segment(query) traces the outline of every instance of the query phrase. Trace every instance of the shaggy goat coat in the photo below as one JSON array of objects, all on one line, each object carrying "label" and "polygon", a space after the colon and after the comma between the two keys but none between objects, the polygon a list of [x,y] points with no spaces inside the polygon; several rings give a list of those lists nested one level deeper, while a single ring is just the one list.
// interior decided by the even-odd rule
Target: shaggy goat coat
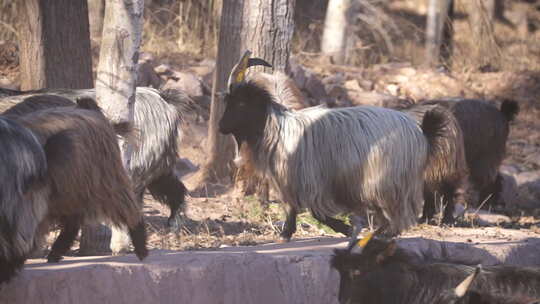
[{"label": "shaggy goat coat", "polygon": [[[130,181],[123,167],[114,129],[100,112],[66,107],[37,111],[18,117],[15,122],[21,130],[30,133],[38,145],[32,147],[34,155],[21,154],[25,148],[14,153],[22,155],[5,171],[16,175],[26,172],[31,164],[39,169],[37,175],[44,175],[44,182],[22,188],[20,178],[16,178],[14,183],[9,182],[11,177],[3,176],[2,184],[11,187],[5,193],[11,196],[1,198],[11,201],[2,203],[3,220],[1,225],[7,230],[2,230],[4,241],[0,242],[2,252],[6,253],[6,246],[15,250],[13,257],[0,262],[6,264],[9,269],[16,269],[22,265],[26,257],[48,230],[48,223],[59,223],[63,229],[54,243],[48,257],[49,262],[58,261],[70,248],[83,222],[107,221],[116,226],[129,228],[137,256],[142,259],[148,254],[145,247],[146,239],[140,206],[136,201]],[[2,142],[2,154],[20,146],[14,140]],[[9,121],[8,117],[0,117],[4,121]],[[13,272],[3,279],[9,279]],[[27,184],[33,178],[27,178]]]},{"label": "shaggy goat coat", "polygon": [[[335,249],[330,263],[340,274],[340,288],[339,293],[340,303],[357,304],[384,304],[388,303],[419,304],[445,303],[443,299],[446,293],[454,288],[475,270],[474,266],[446,263],[433,263],[419,260],[411,256],[400,247],[389,247],[389,242],[382,240],[372,239],[360,254],[351,253],[349,249]],[[529,297],[540,298],[540,268],[508,266],[490,266],[483,269],[470,286],[470,292],[493,294],[516,299]]]},{"label": "shaggy goat coat", "polygon": [[404,112],[412,116],[419,125],[422,123],[425,113],[438,107],[440,111],[445,113],[447,121],[439,131],[440,139],[436,144],[431,146],[433,156],[429,158],[425,172],[424,197],[424,212],[423,217],[428,220],[434,216],[436,204],[441,201],[447,205],[444,214],[444,221],[448,223],[453,221],[454,204],[457,202],[463,203],[463,194],[466,186],[465,179],[467,175],[467,165],[465,155],[464,143],[462,131],[457,120],[451,112],[437,105],[418,104],[411,107]]},{"label": "shaggy goat coat", "polygon": [[500,190],[496,184],[499,167],[506,154],[506,143],[509,132],[509,124],[515,117],[519,111],[519,106],[515,101],[504,100],[499,110],[490,102],[480,100],[455,98],[451,99],[430,100],[420,103],[425,105],[434,104],[443,106],[447,108],[453,113],[459,124],[462,130],[465,150],[465,154],[470,180],[475,189],[480,193],[479,202],[483,201],[491,194],[497,195]]},{"label": "shaggy goat coat", "polygon": [[47,200],[49,193],[46,180],[47,168],[45,153],[39,141],[30,131],[8,118],[0,117],[0,271],[0,284],[9,280],[24,263],[29,252],[37,245],[38,239],[36,235],[39,226],[45,217],[48,209]]},{"label": "shaggy goat coat", "polygon": [[[178,153],[178,146],[182,137],[179,127],[183,121],[183,115],[194,107],[193,101],[182,92],[175,90],[158,91],[152,88],[138,87],[136,93],[136,101],[134,105],[134,128],[139,131],[138,143],[133,152],[130,162],[127,166],[135,188],[135,192],[141,202],[145,189],[148,188],[154,198],[170,207],[171,213],[168,224],[171,224],[183,202],[187,190],[181,181],[177,179],[172,170],[176,161]],[[64,99],[56,99],[48,98],[44,101],[43,97],[49,95],[34,95],[38,94],[47,94],[65,97],[73,102],[78,98],[88,98],[95,99],[95,89],[72,90],[62,89],[46,89],[36,91],[22,92],[18,95],[0,99],[0,109],[4,109],[6,115],[21,115],[45,108],[75,105]],[[36,99],[31,96],[40,96]]]},{"label": "shaggy goat coat", "polygon": [[[236,86],[226,98],[228,104],[219,127],[224,132],[231,121],[229,105],[257,98],[265,109],[266,121],[262,130],[252,139],[246,139],[251,149],[255,167],[269,179],[284,201],[297,209],[305,208],[322,217],[331,216],[343,212],[352,212],[363,215],[366,207],[376,211],[377,220],[389,223],[389,233],[396,234],[415,224],[421,211],[422,205],[423,176],[431,145],[438,140],[437,132],[446,118],[436,111],[430,112],[422,125],[424,133],[412,118],[401,112],[369,106],[337,109],[315,107],[297,111],[291,111],[274,101],[272,95],[252,82]],[[243,141],[240,130],[230,130],[236,137]]]}]

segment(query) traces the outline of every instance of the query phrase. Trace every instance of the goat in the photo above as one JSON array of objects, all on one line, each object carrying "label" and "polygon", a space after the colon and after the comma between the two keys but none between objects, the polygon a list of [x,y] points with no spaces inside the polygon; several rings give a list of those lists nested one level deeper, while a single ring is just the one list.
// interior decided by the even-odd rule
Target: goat
[{"label": "goat", "polygon": [[[187,190],[183,183],[174,175],[173,168],[178,156],[178,148],[182,135],[180,127],[187,112],[195,107],[194,102],[181,91],[173,90],[158,91],[150,88],[138,87],[136,93],[136,100],[134,106],[134,118],[133,127],[139,131],[139,143],[132,152],[131,161],[127,168],[135,188],[135,194],[142,206],[144,192],[147,188],[153,197],[170,208],[170,215],[167,222],[169,227],[179,228],[180,218],[179,212],[184,203]],[[20,115],[31,112],[38,108],[42,108],[62,106],[73,106],[76,99],[82,97],[95,98],[95,89],[76,90],[60,89],[45,89],[36,91],[24,92],[11,97],[0,99],[0,109],[2,104],[9,104],[12,108],[6,108],[4,114],[15,115]],[[39,99],[32,99],[32,96],[43,96],[43,94],[55,95],[64,97],[71,100],[71,104],[65,101],[39,101]],[[126,250],[128,244],[112,244],[113,254]],[[126,240],[127,238],[115,237],[115,240]],[[63,102],[67,104],[57,104]]]},{"label": "goat", "polygon": [[224,98],[226,105],[224,113],[219,123],[219,131],[223,134],[232,134],[238,143],[249,145],[256,171],[267,177],[289,207],[285,228],[281,235],[287,241],[295,231],[296,212],[301,208],[307,208],[318,218],[329,218],[336,213],[351,212],[359,216],[368,207],[375,210],[376,220],[381,224],[388,223],[387,234],[394,235],[415,224],[421,209],[424,171],[429,157],[433,157],[431,147],[440,141],[439,133],[448,118],[441,111],[434,109],[425,114],[421,129],[411,117],[398,111],[368,106],[351,108],[331,109],[323,107],[314,107],[292,112],[275,101],[275,95],[251,81],[244,81],[245,70],[250,66],[265,63],[262,59],[249,58],[249,50],[234,68],[229,78],[228,91]]},{"label": "goat", "polygon": [[[466,185],[465,180],[467,176],[467,165],[465,155],[464,141],[462,131],[457,120],[449,110],[439,109],[446,113],[447,122],[440,131],[440,142],[436,145],[432,146],[434,156],[429,161],[425,172],[423,220],[428,220],[434,217],[436,204],[439,198],[441,202],[445,204],[442,222],[449,224],[454,221],[453,215],[455,202],[463,202],[463,195]],[[403,111],[412,116],[419,125],[422,123],[425,113],[439,106],[436,104],[417,104]]]},{"label": "goat", "polygon": [[514,100],[504,100],[499,110],[489,102],[483,100],[454,98],[421,101],[420,105],[439,105],[448,108],[454,115],[462,130],[466,159],[470,182],[479,195],[477,205],[491,195],[489,202],[498,202],[501,188],[498,170],[506,152],[506,143],[509,132],[509,124],[519,112],[519,106]]},{"label": "goat", "polygon": [[[47,231],[49,223],[60,223],[61,230],[47,257],[48,262],[58,262],[72,245],[83,223],[105,220],[118,227],[127,227],[137,256],[141,260],[147,256],[145,228],[140,205],[136,201],[131,183],[122,163],[120,152],[113,127],[101,113],[84,109],[63,107],[37,111],[15,118],[7,116],[0,117],[1,121],[9,123],[19,129],[19,142],[15,141],[15,136],[3,130],[2,136],[8,139],[2,142],[1,153],[13,152],[21,158],[9,156],[13,163],[1,162],[9,176],[2,176],[2,184],[7,194],[2,200],[2,225],[7,229],[2,229],[1,251],[3,255],[0,263],[8,269],[2,280],[8,281],[23,264],[27,256]],[[21,141],[28,140],[30,135],[34,137],[34,146],[21,147],[28,152],[11,151],[22,146]],[[28,173],[33,165],[34,177]]]},{"label": "goat", "polygon": [[9,118],[0,117],[0,261],[0,284],[9,280],[24,263],[29,253],[37,244],[36,233],[39,229],[40,224],[47,214],[48,207],[47,202],[49,194],[49,189],[46,182],[47,166],[46,156],[41,144],[33,133]]},{"label": "goat", "polygon": [[[449,297],[447,293],[475,271],[474,267],[463,265],[447,263],[429,263],[416,259],[397,246],[395,240],[388,241],[374,238],[374,233],[369,233],[366,237],[358,242],[354,242],[346,249],[335,249],[330,264],[340,275],[339,298],[340,303],[360,303],[364,304],[377,303],[413,303],[417,304],[428,303],[453,303],[449,300],[461,300],[460,297]],[[493,291],[497,291],[498,295],[512,299],[540,297],[540,268],[507,266],[491,266],[483,268],[470,287],[470,292],[468,298],[480,296],[487,298]]]},{"label": "goat", "polygon": [[535,300],[535,299],[524,296],[506,296],[494,293],[492,294],[485,292],[481,292],[474,290],[470,290],[470,287],[478,276],[482,269],[481,265],[478,265],[473,273],[467,277],[454,289],[443,293],[440,298],[434,303],[437,304],[536,304],[540,303],[540,299]]}]

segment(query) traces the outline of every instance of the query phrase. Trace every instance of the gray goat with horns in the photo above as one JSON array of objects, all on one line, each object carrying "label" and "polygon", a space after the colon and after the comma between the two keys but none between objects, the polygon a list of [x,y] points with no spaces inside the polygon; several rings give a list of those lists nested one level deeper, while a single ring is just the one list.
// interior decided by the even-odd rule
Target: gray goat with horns
[{"label": "gray goat with horns", "polygon": [[348,212],[362,216],[367,208],[374,210],[376,223],[387,227],[385,233],[395,235],[415,224],[422,210],[423,182],[426,165],[435,152],[434,148],[441,140],[441,130],[447,122],[448,116],[438,108],[427,111],[420,126],[409,116],[394,110],[369,106],[335,109],[316,107],[292,111],[281,105],[287,103],[277,98],[288,94],[276,95],[245,76],[248,67],[256,65],[271,66],[260,58],[251,58],[248,50],[231,72],[229,77],[228,90],[224,98],[226,108],[219,124],[220,133],[233,135],[238,145],[247,145],[251,151],[253,164],[257,172],[268,179],[289,207],[287,218],[281,238],[289,241],[296,228],[296,216],[299,209],[308,208],[315,217],[337,230],[331,217],[337,213]]}]

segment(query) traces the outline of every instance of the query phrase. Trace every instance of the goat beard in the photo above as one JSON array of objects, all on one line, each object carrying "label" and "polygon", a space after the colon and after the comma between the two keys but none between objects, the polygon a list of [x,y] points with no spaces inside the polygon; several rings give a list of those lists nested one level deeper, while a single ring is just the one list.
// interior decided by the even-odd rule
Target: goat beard
[{"label": "goat beard", "polygon": [[246,160],[240,152],[242,145],[246,145],[247,144],[246,142],[241,140],[235,136],[234,135],[235,150],[233,162],[237,168],[241,168],[246,162]]}]

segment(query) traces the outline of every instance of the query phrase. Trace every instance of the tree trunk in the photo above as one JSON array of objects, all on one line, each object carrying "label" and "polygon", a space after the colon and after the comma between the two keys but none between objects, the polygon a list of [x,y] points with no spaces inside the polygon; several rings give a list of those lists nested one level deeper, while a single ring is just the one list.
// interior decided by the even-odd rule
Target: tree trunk
[{"label": "tree trunk", "polygon": [[90,23],[90,36],[93,41],[99,42],[101,38],[103,27],[104,18],[105,10],[105,0],[88,0],[89,19]]},{"label": "tree trunk", "polygon": [[498,13],[497,9],[500,9],[501,5],[497,5],[497,1],[493,0],[470,0],[466,2],[467,6],[466,8],[469,16],[469,23],[472,33],[471,38],[471,42],[474,46],[474,53],[469,55],[474,59],[473,61],[481,67],[486,66],[490,66],[497,63],[497,58],[500,54],[499,48],[495,39],[494,28],[494,21]]},{"label": "tree trunk", "polygon": [[345,39],[347,28],[347,18],[346,13],[350,5],[350,0],[329,0],[325,19],[321,45],[321,49],[322,53],[330,56],[335,63],[343,65],[345,57],[346,39]]},{"label": "tree trunk", "polygon": [[24,0],[19,3],[20,29],[19,39],[20,59],[21,89],[25,90],[45,88],[75,88],[80,89],[93,87],[92,72],[92,63],[89,34],[88,8],[86,0],[58,0],[54,1],[36,0]]},{"label": "tree trunk", "polygon": [[100,52],[100,59],[98,64],[96,84],[96,97],[98,103],[113,122],[132,121],[133,115],[133,104],[135,100],[135,90],[137,77],[136,73],[142,34],[144,0],[107,0]]},{"label": "tree trunk", "polygon": [[[137,65],[142,32],[144,0],[107,0],[106,4],[100,52],[100,59],[98,65],[96,84],[96,101],[111,121],[118,122],[133,121],[134,116],[133,109],[137,77]],[[110,239],[108,230],[102,227],[85,226],[82,232],[80,250],[82,254],[92,254],[98,252],[108,251]],[[130,160],[131,152],[134,143],[125,140],[120,142],[124,164],[127,169]]]},{"label": "tree trunk", "polygon": [[430,0],[428,10],[426,30],[426,65],[432,67],[442,64],[448,68],[450,68],[452,52],[453,23],[454,13],[454,0]]},{"label": "tree trunk", "polygon": [[234,147],[232,137],[219,134],[218,129],[218,124],[224,110],[224,105],[218,93],[225,92],[229,74],[233,66],[241,56],[248,49],[252,50],[254,56],[263,58],[273,64],[276,69],[288,72],[289,67],[290,43],[294,28],[294,10],[295,0],[278,0],[272,1],[260,0],[256,1],[250,0],[232,0],[223,2],[218,48],[217,64],[214,78],[208,136],[208,144],[207,148],[208,160],[198,176],[199,188],[210,182],[215,182],[223,178],[232,176]]},{"label": "tree trunk", "polygon": [[179,8],[178,17],[179,21],[178,32],[178,38],[177,43],[179,50],[199,54],[215,54],[216,41],[216,37],[218,29],[218,18],[222,3],[222,0],[209,0],[205,1],[193,0],[179,1]]}]

